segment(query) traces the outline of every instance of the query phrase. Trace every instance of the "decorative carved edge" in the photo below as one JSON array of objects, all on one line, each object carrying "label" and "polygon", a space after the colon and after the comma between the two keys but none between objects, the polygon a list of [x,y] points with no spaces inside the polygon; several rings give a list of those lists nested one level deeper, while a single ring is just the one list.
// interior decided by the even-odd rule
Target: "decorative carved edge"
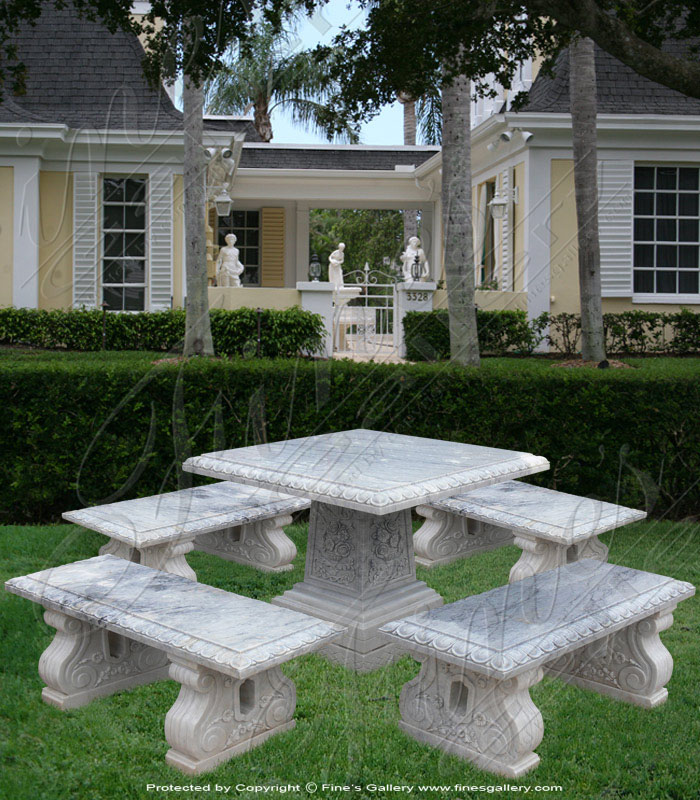
[{"label": "decorative carved edge", "polygon": [[[132,616],[125,623],[124,616],[128,611],[87,599],[71,592],[43,584],[28,576],[11,579],[5,584],[6,590],[100,628],[105,628],[164,650],[171,655],[180,655],[216,669],[230,672],[241,678],[259,671],[262,665],[273,666],[320,647],[345,632],[346,628],[335,623],[309,619],[310,625],[304,630],[286,635],[283,639],[264,643],[246,653],[234,653],[204,640],[194,639],[191,632],[180,632],[157,622]],[[261,603],[261,613],[279,613],[274,606]],[[216,591],[228,593],[200,584],[202,591]]]},{"label": "decorative carved edge", "polygon": [[695,590],[692,584],[669,579],[668,583],[647,591],[628,601],[625,606],[601,609],[580,620],[566,626],[565,630],[555,630],[537,642],[527,641],[501,651],[450,636],[407,618],[386,623],[379,630],[393,640],[410,643],[411,648],[475,670],[483,673],[504,679],[582,646],[582,642],[594,641],[605,635],[605,630],[610,633],[633,624],[668,606],[693,595]]},{"label": "decorative carved edge", "polygon": [[525,453],[520,453],[498,464],[461,470],[448,475],[403,485],[388,491],[374,492],[354,486],[344,486],[319,478],[310,478],[271,468],[262,468],[239,464],[208,456],[200,456],[187,459],[183,465],[183,471],[227,479],[232,477],[251,484],[300,492],[309,497],[317,497],[322,503],[342,500],[377,509],[388,509],[399,503],[425,499],[427,495],[432,495],[462,489],[468,485],[479,486],[498,481],[502,476],[519,477],[549,469],[549,462],[544,458]]}]

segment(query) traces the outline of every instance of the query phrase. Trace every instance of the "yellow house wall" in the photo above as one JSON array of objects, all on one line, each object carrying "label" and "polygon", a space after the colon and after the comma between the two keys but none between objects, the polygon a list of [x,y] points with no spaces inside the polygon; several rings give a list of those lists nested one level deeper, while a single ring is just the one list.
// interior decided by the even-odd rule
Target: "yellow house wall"
[{"label": "yellow house wall", "polygon": [[183,237],[184,215],[184,190],[183,175],[173,175],[173,219],[172,223],[173,245],[173,307],[180,308],[183,304]]},{"label": "yellow house wall", "polygon": [[243,307],[252,308],[279,309],[287,309],[301,304],[301,294],[298,290],[289,288],[269,288],[247,287],[234,288],[210,287],[208,291],[210,307],[230,310]]},{"label": "yellow house wall", "polygon": [[38,305],[40,309],[66,309],[72,306],[73,261],[73,174],[67,172],[41,171],[39,178],[39,197],[40,211],[39,234],[39,284]]},{"label": "yellow house wall", "polygon": [[14,174],[13,167],[0,167],[0,306],[11,306],[13,297],[13,231],[14,209]]}]

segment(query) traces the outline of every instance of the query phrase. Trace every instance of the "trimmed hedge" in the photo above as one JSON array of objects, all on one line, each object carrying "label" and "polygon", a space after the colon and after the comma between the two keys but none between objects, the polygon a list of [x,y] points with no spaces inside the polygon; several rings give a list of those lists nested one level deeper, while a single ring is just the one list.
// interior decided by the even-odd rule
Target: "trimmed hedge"
[{"label": "trimmed hedge", "polygon": [[63,510],[156,493],[188,485],[194,476],[182,473],[179,466],[190,455],[231,447],[361,427],[532,452],[549,458],[552,469],[531,479],[541,485],[643,508],[677,518],[700,511],[700,372],[695,361],[649,360],[636,370],[561,370],[542,360],[509,362],[493,359],[478,371],[447,364],[382,365],[344,361],[198,359],[152,366],[146,354],[41,354],[1,358],[0,381],[2,468],[0,513],[3,522],[38,522],[57,519]]},{"label": "trimmed hedge", "polygon": [[[39,310],[19,308],[2,308],[0,312],[0,344],[24,344],[43,348],[93,351],[102,350],[103,328],[103,312],[97,309],[61,310]],[[127,314],[106,313],[105,319],[105,350],[181,351],[185,330],[185,311],[181,309]],[[284,310],[261,310],[261,357],[293,357],[302,352],[316,352],[320,347],[324,334],[323,320],[319,315],[295,307]],[[233,310],[212,309],[210,313],[213,340],[216,352],[221,355],[255,356],[257,348],[257,311],[251,307]]]},{"label": "trimmed hedge", "polygon": [[[674,313],[634,310],[625,312],[604,314],[604,323],[607,354],[646,354],[655,353],[690,354],[700,352],[700,314],[687,309]],[[507,353],[524,354],[532,353],[539,343],[546,340],[554,351],[563,355],[572,355],[579,352],[581,327],[579,315],[571,313],[543,314],[528,324],[526,312],[518,310],[489,311],[477,310],[477,322],[481,353],[500,355]],[[429,312],[409,312],[404,319],[404,329],[408,358],[413,361],[450,359],[449,325],[447,308]],[[549,325],[549,334],[543,333]]]}]

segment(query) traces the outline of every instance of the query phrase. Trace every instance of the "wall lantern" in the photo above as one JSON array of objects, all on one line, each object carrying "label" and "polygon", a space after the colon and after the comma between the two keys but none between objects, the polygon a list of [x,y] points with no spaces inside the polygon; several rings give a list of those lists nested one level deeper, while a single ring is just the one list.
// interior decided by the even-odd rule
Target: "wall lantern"
[{"label": "wall lantern", "polygon": [[509,199],[497,193],[488,204],[493,219],[498,220],[503,219]]},{"label": "wall lantern", "polygon": [[230,214],[233,201],[225,187],[214,199],[217,215],[220,217],[228,217]]}]

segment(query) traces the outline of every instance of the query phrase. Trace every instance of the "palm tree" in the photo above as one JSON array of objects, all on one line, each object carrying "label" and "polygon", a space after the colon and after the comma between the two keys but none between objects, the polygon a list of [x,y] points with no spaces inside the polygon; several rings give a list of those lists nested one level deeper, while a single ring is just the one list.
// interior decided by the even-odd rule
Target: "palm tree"
[{"label": "palm tree", "polygon": [[582,359],[601,362],[606,358],[602,311],[598,209],[597,144],[596,122],[597,105],[594,43],[591,39],[578,37],[571,42],[569,55],[570,61],[570,102],[571,106],[576,210],[578,223],[578,254],[582,343]]},{"label": "palm tree", "polygon": [[271,117],[273,111],[278,108],[288,110],[293,121],[305,128],[321,132],[330,140],[357,142],[359,138],[356,128],[342,120],[327,103],[335,87],[329,76],[329,64],[315,59],[310,51],[292,52],[292,31],[275,32],[270,24],[262,22],[257,32],[245,44],[238,44],[233,51],[231,63],[212,80],[207,90],[208,112],[229,114],[254,112],[254,125],[262,141],[269,142],[273,137]]},{"label": "palm tree", "polygon": [[480,366],[475,303],[475,282],[472,219],[471,160],[471,81],[464,75],[458,75],[450,81],[444,81],[442,88],[442,208],[444,247],[444,263],[448,300],[451,358],[460,364]]}]

